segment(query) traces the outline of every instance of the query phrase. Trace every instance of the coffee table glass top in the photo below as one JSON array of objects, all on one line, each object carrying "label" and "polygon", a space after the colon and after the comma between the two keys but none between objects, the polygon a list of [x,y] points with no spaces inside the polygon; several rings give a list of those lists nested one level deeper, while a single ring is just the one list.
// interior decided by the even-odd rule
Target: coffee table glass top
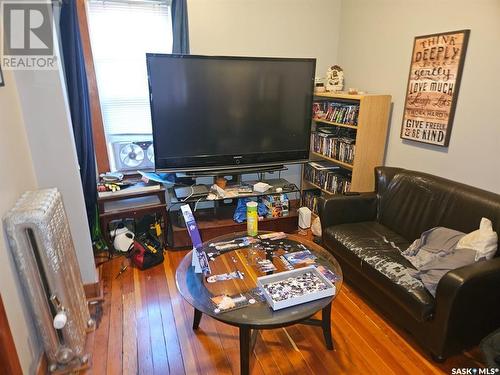
[{"label": "coffee table glass top", "polygon": [[[212,253],[212,257],[209,263],[211,268],[211,275],[215,275],[238,271],[243,274],[243,278],[218,281],[210,283],[202,274],[196,274],[191,264],[192,256],[191,251],[183,258],[176,272],[176,281],[178,289],[185,300],[198,310],[216,319],[235,326],[245,325],[254,328],[267,328],[280,327],[307,319],[326,306],[338,295],[342,285],[342,271],[339,264],[333,256],[320,246],[300,236],[288,234],[286,239],[267,241],[272,246],[264,246],[260,244],[254,244],[217,255],[214,248],[208,245],[218,242],[229,241],[235,238],[246,236],[246,232],[242,232],[218,237],[203,244],[207,253]],[[256,278],[270,273],[263,273],[261,267],[262,261],[266,259],[266,252],[262,247],[268,247],[267,259],[271,260],[276,269],[273,273],[288,271],[286,265],[279,257],[287,251],[292,252],[307,249],[316,256],[315,263],[323,266],[334,272],[338,278],[335,284],[336,291],[334,296],[324,298],[275,311],[264,301],[254,303],[243,308],[225,312],[214,313],[214,305],[211,298],[223,294],[232,295],[249,292],[256,287]],[[294,267],[299,268],[306,264],[301,264]]]}]

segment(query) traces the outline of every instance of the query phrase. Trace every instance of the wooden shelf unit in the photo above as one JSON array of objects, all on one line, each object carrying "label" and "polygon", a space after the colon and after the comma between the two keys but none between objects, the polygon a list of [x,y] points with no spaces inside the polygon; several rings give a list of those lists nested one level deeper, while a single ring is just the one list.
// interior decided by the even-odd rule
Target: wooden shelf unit
[{"label": "wooden shelf unit", "polygon": [[334,195],[335,193],[330,192],[322,188],[314,183],[311,182],[305,179],[303,181],[304,184],[309,185],[310,185],[312,189],[318,189],[320,190],[327,195]]},{"label": "wooden shelf unit", "polygon": [[[348,164],[312,151],[310,154],[312,160],[327,160],[352,171],[351,191],[356,192],[366,192],[374,190],[374,167],[384,164],[383,163],[388,126],[391,99],[391,95],[378,95],[374,94],[358,95],[353,95],[342,93],[315,93],[315,100],[321,99],[325,99],[332,102],[338,101],[344,103],[348,102],[359,105],[358,122],[357,126],[347,125],[337,123],[324,120],[313,120],[316,124],[342,127],[356,130],[356,137],[355,141],[356,147],[353,165]],[[311,185],[311,182],[304,180]]]}]

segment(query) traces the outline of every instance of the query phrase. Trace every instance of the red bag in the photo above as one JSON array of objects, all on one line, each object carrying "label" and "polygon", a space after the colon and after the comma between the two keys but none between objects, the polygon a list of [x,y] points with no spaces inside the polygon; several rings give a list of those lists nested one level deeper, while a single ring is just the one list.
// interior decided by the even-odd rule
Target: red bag
[{"label": "red bag", "polygon": [[163,254],[163,250],[157,248],[151,244],[136,239],[134,242],[134,247],[132,251],[132,261],[139,269],[144,270],[150,268],[163,262],[164,258]]}]

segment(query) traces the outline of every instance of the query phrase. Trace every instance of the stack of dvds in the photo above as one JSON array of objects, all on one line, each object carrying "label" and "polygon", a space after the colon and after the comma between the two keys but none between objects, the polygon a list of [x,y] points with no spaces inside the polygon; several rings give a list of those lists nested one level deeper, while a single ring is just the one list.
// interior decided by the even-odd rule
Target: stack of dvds
[{"label": "stack of dvds", "polygon": [[329,162],[325,161],[317,161],[315,162],[310,162],[305,165],[304,172],[304,177],[307,181],[311,182],[316,185],[323,188],[326,181],[326,176],[327,172],[336,172],[340,170],[340,167]]},{"label": "stack of dvds", "polygon": [[311,162],[306,164],[304,170],[304,178],[324,190],[332,194],[343,193],[350,191],[351,181],[351,173],[337,166],[332,165],[325,162]]},{"label": "stack of dvds", "polygon": [[311,134],[311,146],[313,151],[323,155],[353,165],[355,152],[355,134],[349,129],[344,129],[332,127],[324,128],[326,127],[321,127]]},{"label": "stack of dvds", "polygon": [[339,123],[340,124],[357,126],[359,110],[359,104],[343,103],[339,102],[317,101],[313,103],[313,118],[316,119]]},{"label": "stack of dvds", "polygon": [[318,190],[314,191],[304,191],[302,205],[308,207],[314,214],[318,214],[318,199],[320,196],[320,192],[321,191]]}]

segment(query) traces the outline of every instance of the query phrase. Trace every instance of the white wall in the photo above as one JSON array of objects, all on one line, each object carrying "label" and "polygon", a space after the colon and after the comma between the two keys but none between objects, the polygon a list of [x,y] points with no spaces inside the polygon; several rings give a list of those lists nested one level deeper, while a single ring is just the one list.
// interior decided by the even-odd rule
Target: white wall
[{"label": "white wall", "polygon": [[[57,187],[62,195],[82,278],[83,283],[93,283],[97,281],[95,266],[81,180],[66,92],[65,82],[61,65],[58,70],[49,70],[15,71],[15,77],[33,161],[34,169],[39,188]],[[54,45],[59,46],[56,30],[54,26]],[[59,9],[56,7],[55,22],[59,22]],[[61,57],[57,48],[55,52],[60,62]]]},{"label": "white wall", "polygon": [[15,75],[30,148],[35,172],[39,188],[57,187],[62,195],[83,282],[93,284],[96,280],[96,274],[92,246],[86,213],[82,186],[79,173],[79,169],[69,113],[63,85],[63,78],[59,70],[52,71],[16,71]]},{"label": "white wall", "polygon": [[[392,94],[394,104],[386,157],[386,165],[403,167],[427,172],[500,193],[500,118],[497,92],[500,87],[500,47],[500,2],[496,0],[343,0],[341,11],[341,26],[338,56],[345,73],[346,86],[376,92]],[[414,36],[457,30],[471,29],[470,36],[449,148],[424,145],[409,141],[402,141],[399,137]]]},{"label": "white wall", "polygon": [[[4,161],[0,166],[0,212],[0,218],[12,207],[24,191],[47,187],[57,187],[62,193],[79,262],[83,281],[87,283],[95,282],[96,276],[91,242],[88,227],[70,119],[64,91],[62,73],[58,71],[3,71],[5,87],[0,87],[0,160]],[[15,264],[2,226],[0,233],[0,291],[24,375],[35,373],[42,350],[41,343],[37,335],[29,309],[25,301]]]},{"label": "white wall", "polygon": [[337,62],[337,52],[340,9],[341,0],[210,0],[188,0],[190,47],[192,54],[281,57],[310,57],[317,58],[317,74],[323,78],[329,65]]},{"label": "white wall", "polygon": [[[292,57],[311,57],[317,59],[316,71],[318,77],[324,77],[328,66],[337,63],[337,54],[340,8],[341,0],[210,0],[188,0],[188,8],[190,47],[190,54],[241,56]],[[300,166],[291,165],[283,177],[296,184],[300,183]]]},{"label": "white wall", "polygon": [[[3,161],[0,165],[0,173],[2,177],[0,181],[0,217],[4,216],[13,206],[22,193],[28,190],[36,189],[37,185],[33,168],[17,92],[13,75],[10,71],[4,71],[5,87],[0,87],[0,157]],[[11,254],[3,226],[0,232],[0,281],[0,293],[2,297],[22,368],[24,374],[33,373],[40,355],[41,349],[28,308],[25,304],[24,297],[14,261]]]}]

